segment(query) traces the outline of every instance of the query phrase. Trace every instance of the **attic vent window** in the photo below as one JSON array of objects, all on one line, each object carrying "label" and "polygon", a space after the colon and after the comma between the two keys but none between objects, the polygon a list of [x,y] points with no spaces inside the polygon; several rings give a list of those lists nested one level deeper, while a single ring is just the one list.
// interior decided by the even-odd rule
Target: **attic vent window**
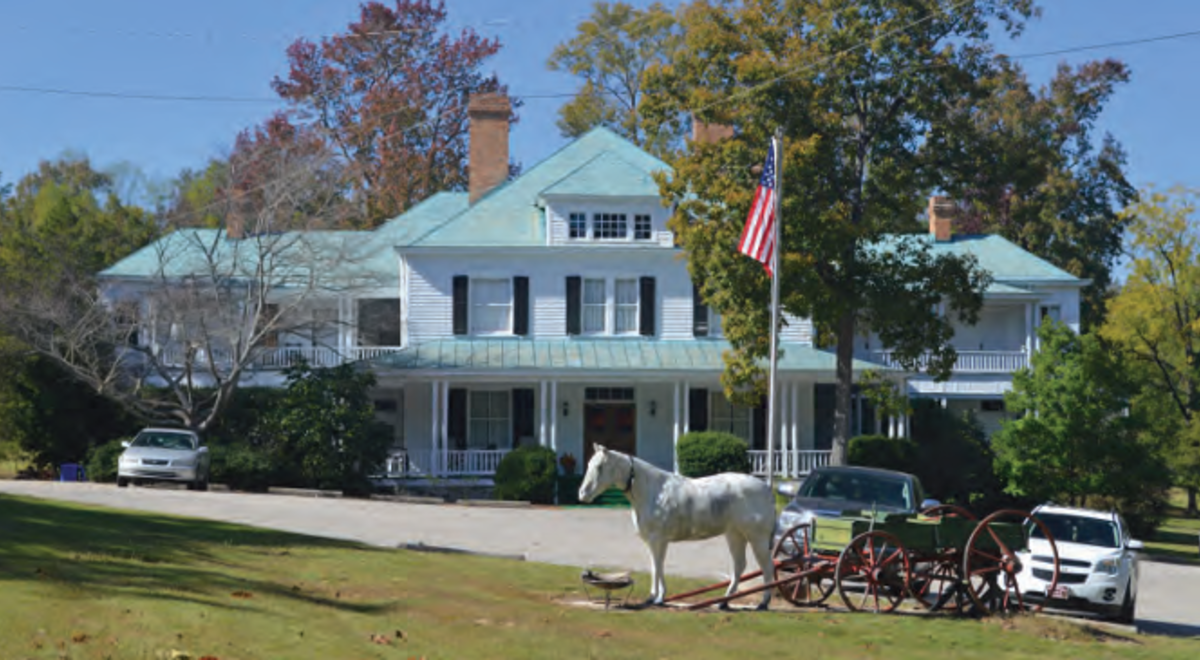
[{"label": "attic vent window", "polygon": [[594,239],[625,239],[628,235],[628,229],[627,216],[623,214],[598,213],[593,216]]},{"label": "attic vent window", "polygon": [[634,226],[634,240],[650,240],[652,232],[651,215],[636,215]]}]

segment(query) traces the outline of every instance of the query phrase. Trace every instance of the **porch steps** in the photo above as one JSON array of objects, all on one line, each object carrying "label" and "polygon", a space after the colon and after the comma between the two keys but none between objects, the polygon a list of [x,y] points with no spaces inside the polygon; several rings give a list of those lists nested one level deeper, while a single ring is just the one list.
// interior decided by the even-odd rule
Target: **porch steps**
[{"label": "porch steps", "polygon": [[609,488],[596,497],[590,505],[596,506],[617,507],[629,508],[630,504],[623,491],[617,488]]}]

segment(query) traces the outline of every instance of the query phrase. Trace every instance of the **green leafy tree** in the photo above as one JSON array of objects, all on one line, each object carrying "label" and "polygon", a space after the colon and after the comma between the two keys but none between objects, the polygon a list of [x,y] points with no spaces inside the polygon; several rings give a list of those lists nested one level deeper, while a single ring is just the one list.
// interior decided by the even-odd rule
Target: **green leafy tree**
[{"label": "green leafy tree", "polygon": [[595,2],[591,16],[577,27],[577,34],[571,39],[557,46],[548,61],[550,70],[569,72],[582,81],[578,94],[560,108],[558,125],[563,137],[575,138],[598,126],[606,126],[652,153],[660,153],[679,145],[682,135],[679,124],[645,122],[641,111],[647,72],[653,66],[667,62],[681,41],[678,25],[672,12],[659,1],[642,10],[624,2]]},{"label": "green leafy tree", "polygon": [[1129,250],[1132,260],[1131,272],[1121,290],[1111,302],[1108,319],[1101,331],[1104,337],[1125,350],[1139,368],[1145,386],[1143,401],[1167,417],[1158,418],[1171,442],[1167,452],[1178,484],[1189,489],[1189,511],[1196,512],[1196,492],[1200,484],[1200,230],[1196,218],[1197,190],[1174,189],[1166,193],[1150,190],[1143,193],[1141,201],[1126,209],[1133,237]]},{"label": "green leafy tree", "polygon": [[1091,281],[1082,291],[1082,323],[1084,331],[1098,327],[1104,318],[1105,303],[1130,217],[1119,212],[1137,196],[1125,173],[1128,158],[1112,134],[1100,135],[1096,123],[1118,86],[1129,81],[1129,69],[1117,60],[1088,62],[1074,68],[1062,64],[1047,85],[1035,89],[1014,62],[1002,61],[978,82],[986,94],[982,102],[967,97],[956,103],[963,125],[971,129],[948,137],[939,148],[950,158],[969,164],[968,168],[949,162],[952,179],[945,188],[963,206],[958,228],[965,233],[999,234],[1076,276]]},{"label": "green leafy tree", "polygon": [[[704,122],[734,126],[735,136],[714,144],[692,144],[689,151],[670,160],[674,173],[659,176],[664,197],[674,204],[673,228],[705,300],[722,314],[724,331],[733,346],[722,381],[728,395],[743,401],[762,394],[763,359],[769,352],[769,281],[760,265],[734,251],[758,181],[749,166],[762,162],[771,135],[779,128],[784,134],[782,210],[782,308],[795,317],[812,319],[824,344],[837,346],[833,463],[843,463],[850,424],[854,337],[873,330],[907,369],[922,365],[936,376],[946,378],[955,360],[952,321],[975,323],[989,277],[974,260],[933,251],[926,239],[897,236],[922,230],[918,220],[927,193],[963,177],[952,170],[973,164],[954,160],[940,147],[974,129],[962,121],[963,100],[982,103],[989,90],[978,81],[997,67],[988,38],[994,27],[1015,36],[1035,11],[1031,0],[995,0],[912,2],[905,0],[784,2],[722,0],[690,4],[680,20],[684,39],[669,64],[652,69],[644,112],[652,122],[672,122],[685,112]],[[948,314],[934,312],[943,303]]]},{"label": "green leafy tree", "polygon": [[297,485],[322,488],[336,488],[353,493],[362,493],[370,486],[367,477],[383,463],[392,440],[375,419],[373,403],[369,393],[376,381],[373,373],[361,371],[349,364],[328,368],[313,369],[301,362],[284,371],[288,386],[279,406],[270,413],[257,433],[273,445],[272,456],[287,480]]},{"label": "green leafy tree", "polygon": [[1048,323],[1039,328],[1040,350],[1031,357],[1031,367],[1014,373],[1013,389],[1006,397],[1007,408],[1021,416],[1005,422],[992,439],[998,473],[1010,494],[1042,501],[1054,499],[1078,506],[1097,499],[1120,503],[1125,511],[1153,510],[1165,492],[1164,476],[1168,474],[1154,447],[1141,439],[1148,426],[1143,411],[1130,407],[1138,387],[1127,371],[1120,354],[1105,346],[1096,334],[1078,335],[1064,324]]}]

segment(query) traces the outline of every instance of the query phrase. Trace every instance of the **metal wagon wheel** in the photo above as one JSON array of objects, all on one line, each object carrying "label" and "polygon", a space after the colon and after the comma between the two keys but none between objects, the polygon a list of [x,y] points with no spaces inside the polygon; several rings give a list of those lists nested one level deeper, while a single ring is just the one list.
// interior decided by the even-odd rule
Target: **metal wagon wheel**
[{"label": "metal wagon wheel", "polygon": [[[1052,535],[1044,523],[1027,512],[1009,509],[997,511],[983,519],[969,537],[964,549],[963,566],[966,590],[976,607],[983,613],[1039,612],[1043,607],[1044,597],[1029,602],[1021,592],[1017,578],[1022,569],[1022,560],[1017,553],[1026,547],[1012,547],[1012,537],[1007,543],[998,531],[998,525],[1022,525],[1027,521],[1037,526],[1051,547],[1052,573],[1047,595],[1054,590],[1059,578],[1059,555]],[[1021,543],[1027,547],[1026,530],[1021,527]]]},{"label": "metal wagon wheel", "polygon": [[[961,612],[970,601],[965,588],[961,570],[961,555],[958,548],[947,548],[941,550],[938,554],[919,558],[913,562],[913,569],[911,595],[922,606],[931,611]],[[929,508],[921,512],[921,516],[939,519],[950,517],[974,521],[978,518],[969,511],[956,505],[944,504]]]},{"label": "metal wagon wheel", "polygon": [[812,572],[809,576],[797,578],[795,581],[777,586],[778,595],[790,603],[799,607],[809,607],[821,604],[832,594],[835,584],[830,570],[816,568],[819,564],[828,562],[812,553],[810,545],[811,525],[807,523],[802,523],[789,528],[777,541],[772,552],[772,557],[775,561],[775,581],[783,580],[801,573]]},{"label": "metal wagon wheel", "polygon": [[910,566],[907,552],[898,538],[890,533],[879,531],[869,531],[855,537],[839,556],[835,573],[836,587],[846,607],[852,611],[869,610],[877,613],[894,611],[910,590]]}]

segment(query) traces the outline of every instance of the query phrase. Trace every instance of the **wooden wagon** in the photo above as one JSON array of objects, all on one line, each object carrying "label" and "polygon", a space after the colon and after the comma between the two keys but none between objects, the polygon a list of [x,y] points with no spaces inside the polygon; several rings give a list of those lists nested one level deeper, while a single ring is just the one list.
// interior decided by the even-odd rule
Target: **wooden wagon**
[{"label": "wooden wagon", "polygon": [[[1042,598],[1028,603],[1017,581],[1032,528],[1037,528],[1048,543],[1049,554],[1036,557],[1040,567],[1052,571],[1051,591],[1057,583],[1059,572],[1057,548],[1046,526],[1027,512],[1001,509],[980,521],[963,509],[949,505],[936,507],[914,516],[850,510],[835,518],[817,518],[784,531],[774,546],[775,580],[733,594],[686,604],[690,610],[724,603],[768,589],[776,589],[779,595],[796,606],[815,606],[824,603],[836,591],[847,609],[890,613],[909,597],[928,610],[991,613],[1041,609]],[[680,601],[729,586],[724,582],[670,597],[667,601]],[[742,576],[746,580],[762,576],[760,571]]]}]

